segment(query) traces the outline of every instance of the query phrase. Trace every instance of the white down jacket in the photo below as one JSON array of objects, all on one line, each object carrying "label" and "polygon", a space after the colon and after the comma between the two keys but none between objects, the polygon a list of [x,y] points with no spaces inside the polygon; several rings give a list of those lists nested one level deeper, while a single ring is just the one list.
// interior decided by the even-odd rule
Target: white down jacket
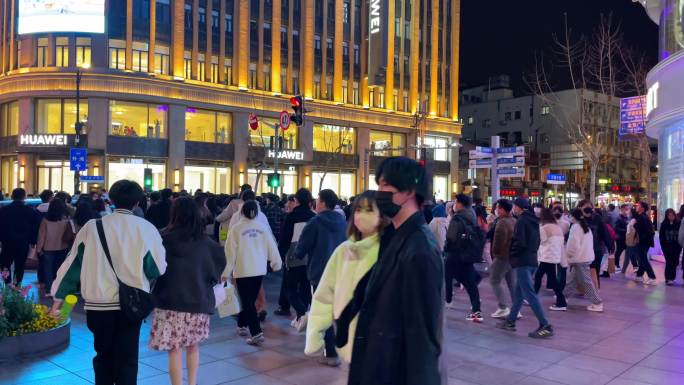
[{"label": "white down jacket", "polygon": [[553,264],[560,264],[563,258],[564,248],[564,236],[562,228],[557,224],[548,224],[540,225],[540,246],[538,252],[538,261]]},{"label": "white down jacket", "polygon": [[570,264],[585,263],[594,262],[593,236],[591,230],[585,233],[580,224],[573,224],[570,229],[568,241],[566,247],[567,262]]}]

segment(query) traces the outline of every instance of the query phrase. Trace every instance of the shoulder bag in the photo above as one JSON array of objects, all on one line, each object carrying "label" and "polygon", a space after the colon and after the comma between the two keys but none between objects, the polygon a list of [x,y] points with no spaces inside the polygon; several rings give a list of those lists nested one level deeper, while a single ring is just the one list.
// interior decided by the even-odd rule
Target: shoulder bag
[{"label": "shoulder bag", "polygon": [[122,282],[117,275],[112,262],[101,219],[97,219],[96,223],[99,239],[107,259],[117,279],[119,287],[119,301],[121,310],[130,321],[137,322],[143,321],[152,311],[155,308],[152,294],[137,288],[129,286]]}]

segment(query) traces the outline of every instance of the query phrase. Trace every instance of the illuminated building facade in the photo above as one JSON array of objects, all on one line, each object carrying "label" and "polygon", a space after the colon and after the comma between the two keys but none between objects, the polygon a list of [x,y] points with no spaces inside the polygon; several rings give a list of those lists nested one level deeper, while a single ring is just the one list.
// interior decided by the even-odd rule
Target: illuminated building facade
[{"label": "illuminated building facade", "polygon": [[[283,192],[291,193],[301,186],[317,191],[322,183],[347,198],[375,184],[367,175],[384,156],[403,154],[414,156],[422,124],[426,146],[435,146],[434,191],[442,199],[452,193],[457,172],[457,150],[447,149],[459,137],[458,86],[460,0],[449,0],[125,0],[105,0],[105,34],[48,32],[18,35],[16,1],[1,0],[0,85],[0,184],[5,192],[22,185],[32,194],[46,188],[73,191],[73,175],[68,168],[68,149],[73,140],[77,118],[84,122],[88,153],[88,175],[104,175],[106,187],[122,177],[142,182],[145,167],[153,169],[153,188],[198,189],[219,193],[234,193],[242,182],[253,184],[262,172],[257,192],[267,191],[265,174],[273,171],[273,155],[279,155]],[[280,111],[290,111],[289,97],[298,93],[305,97],[307,111],[304,125],[285,130],[283,154],[268,151]],[[75,113],[75,75],[78,68],[82,68],[80,116]],[[374,39],[368,40],[369,28],[378,29],[384,45],[376,47]],[[64,145],[42,145],[54,135],[66,136]],[[259,116],[259,130],[249,130],[249,113]],[[419,111],[426,117],[418,126],[414,115]]]}]

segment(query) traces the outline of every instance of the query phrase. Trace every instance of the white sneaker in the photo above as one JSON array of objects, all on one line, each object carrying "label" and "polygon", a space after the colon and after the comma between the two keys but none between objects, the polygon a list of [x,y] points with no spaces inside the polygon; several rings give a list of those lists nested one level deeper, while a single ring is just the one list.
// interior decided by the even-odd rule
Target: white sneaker
[{"label": "white sneaker", "polygon": [[308,319],[308,313],[305,313],[305,314],[297,319],[294,326],[297,331],[301,333],[302,332],[306,330],[307,323]]},{"label": "white sneaker", "polygon": [[295,326],[297,321],[297,317],[296,317],[292,319],[290,323],[290,326],[294,328],[295,328]]},{"label": "white sneaker", "polygon": [[644,281],[643,277],[640,277],[636,276],[632,279],[636,282],[644,282]]},{"label": "white sneaker", "polygon": [[523,314],[522,316],[521,312],[519,312],[517,318],[517,320],[519,320],[523,318]]},{"label": "white sneaker", "polygon": [[602,303],[600,304],[592,304],[587,307],[587,310],[593,312],[603,312],[604,310],[603,304]]},{"label": "white sneaker", "polygon": [[510,309],[509,308],[505,308],[503,309],[499,309],[495,312],[491,314],[491,317],[494,318],[499,319],[503,319],[507,317],[510,313]]},{"label": "white sneaker", "polygon": [[653,286],[657,284],[656,280],[648,278],[643,280],[644,285],[649,285]]},{"label": "white sneaker", "polygon": [[527,306],[530,306],[529,302],[525,299],[523,299],[523,304]]},{"label": "white sneaker", "polygon": [[260,346],[265,340],[263,333],[259,333],[259,334],[246,339],[246,343],[249,345],[256,346]]},{"label": "white sneaker", "polygon": [[452,302],[448,303],[446,303],[445,308],[449,310],[455,310],[456,308],[455,304]]},{"label": "white sneaker", "polygon": [[246,327],[238,327],[237,330],[237,334],[242,337],[249,336],[250,333],[248,328]]},{"label": "white sneaker", "polygon": [[552,311],[567,311],[567,307],[562,307],[554,305],[552,305],[548,308]]}]

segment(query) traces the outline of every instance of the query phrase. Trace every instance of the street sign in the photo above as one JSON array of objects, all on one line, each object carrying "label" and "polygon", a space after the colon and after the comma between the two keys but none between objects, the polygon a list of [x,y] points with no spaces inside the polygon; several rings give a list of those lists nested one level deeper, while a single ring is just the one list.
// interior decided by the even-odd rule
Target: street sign
[{"label": "street sign", "polygon": [[507,147],[497,148],[497,156],[504,157],[524,157],[525,155],[525,150],[524,146],[518,146],[516,147]]},{"label": "street sign", "polygon": [[105,178],[103,177],[105,176],[80,176],[80,181],[86,183],[104,183]]},{"label": "street sign", "polygon": [[501,178],[509,178],[524,177],[525,175],[525,169],[523,168],[513,168],[507,167],[505,168],[498,168],[497,171],[497,175]]},{"label": "street sign", "polygon": [[82,171],[87,169],[87,148],[70,148],[70,171]]},{"label": "street sign", "polygon": [[485,153],[492,154],[493,152],[492,148],[491,147],[477,146],[475,151],[479,153]]},{"label": "street sign", "polygon": [[474,159],[482,159],[491,158],[493,154],[489,153],[484,153],[478,152],[475,150],[470,150],[469,153],[469,157],[471,160]]},{"label": "street sign", "polygon": [[[497,165],[504,165],[509,167],[518,166],[525,166],[525,159],[522,157],[512,157],[510,158],[497,158]],[[492,164],[492,158],[488,158],[484,159],[469,159],[469,168],[491,168]]]},{"label": "street sign", "polygon": [[472,159],[472,157],[469,161],[469,168],[471,169],[484,168],[491,168],[492,164],[492,162],[491,158],[489,159]]},{"label": "street sign", "polygon": [[619,137],[636,136],[644,134],[646,126],[646,115],[647,103],[646,96],[637,96],[635,97],[623,98],[620,102],[620,120]]},{"label": "street sign", "polygon": [[248,119],[249,125],[252,130],[257,130],[258,128],[258,119],[256,115],[251,113],[250,113],[248,117]]},{"label": "street sign", "polygon": [[286,111],[281,111],[280,115],[279,116],[280,126],[283,131],[287,130],[290,125],[290,114]]},{"label": "street sign", "polygon": [[566,176],[562,174],[548,174],[547,177],[547,184],[563,185],[566,181]]}]

